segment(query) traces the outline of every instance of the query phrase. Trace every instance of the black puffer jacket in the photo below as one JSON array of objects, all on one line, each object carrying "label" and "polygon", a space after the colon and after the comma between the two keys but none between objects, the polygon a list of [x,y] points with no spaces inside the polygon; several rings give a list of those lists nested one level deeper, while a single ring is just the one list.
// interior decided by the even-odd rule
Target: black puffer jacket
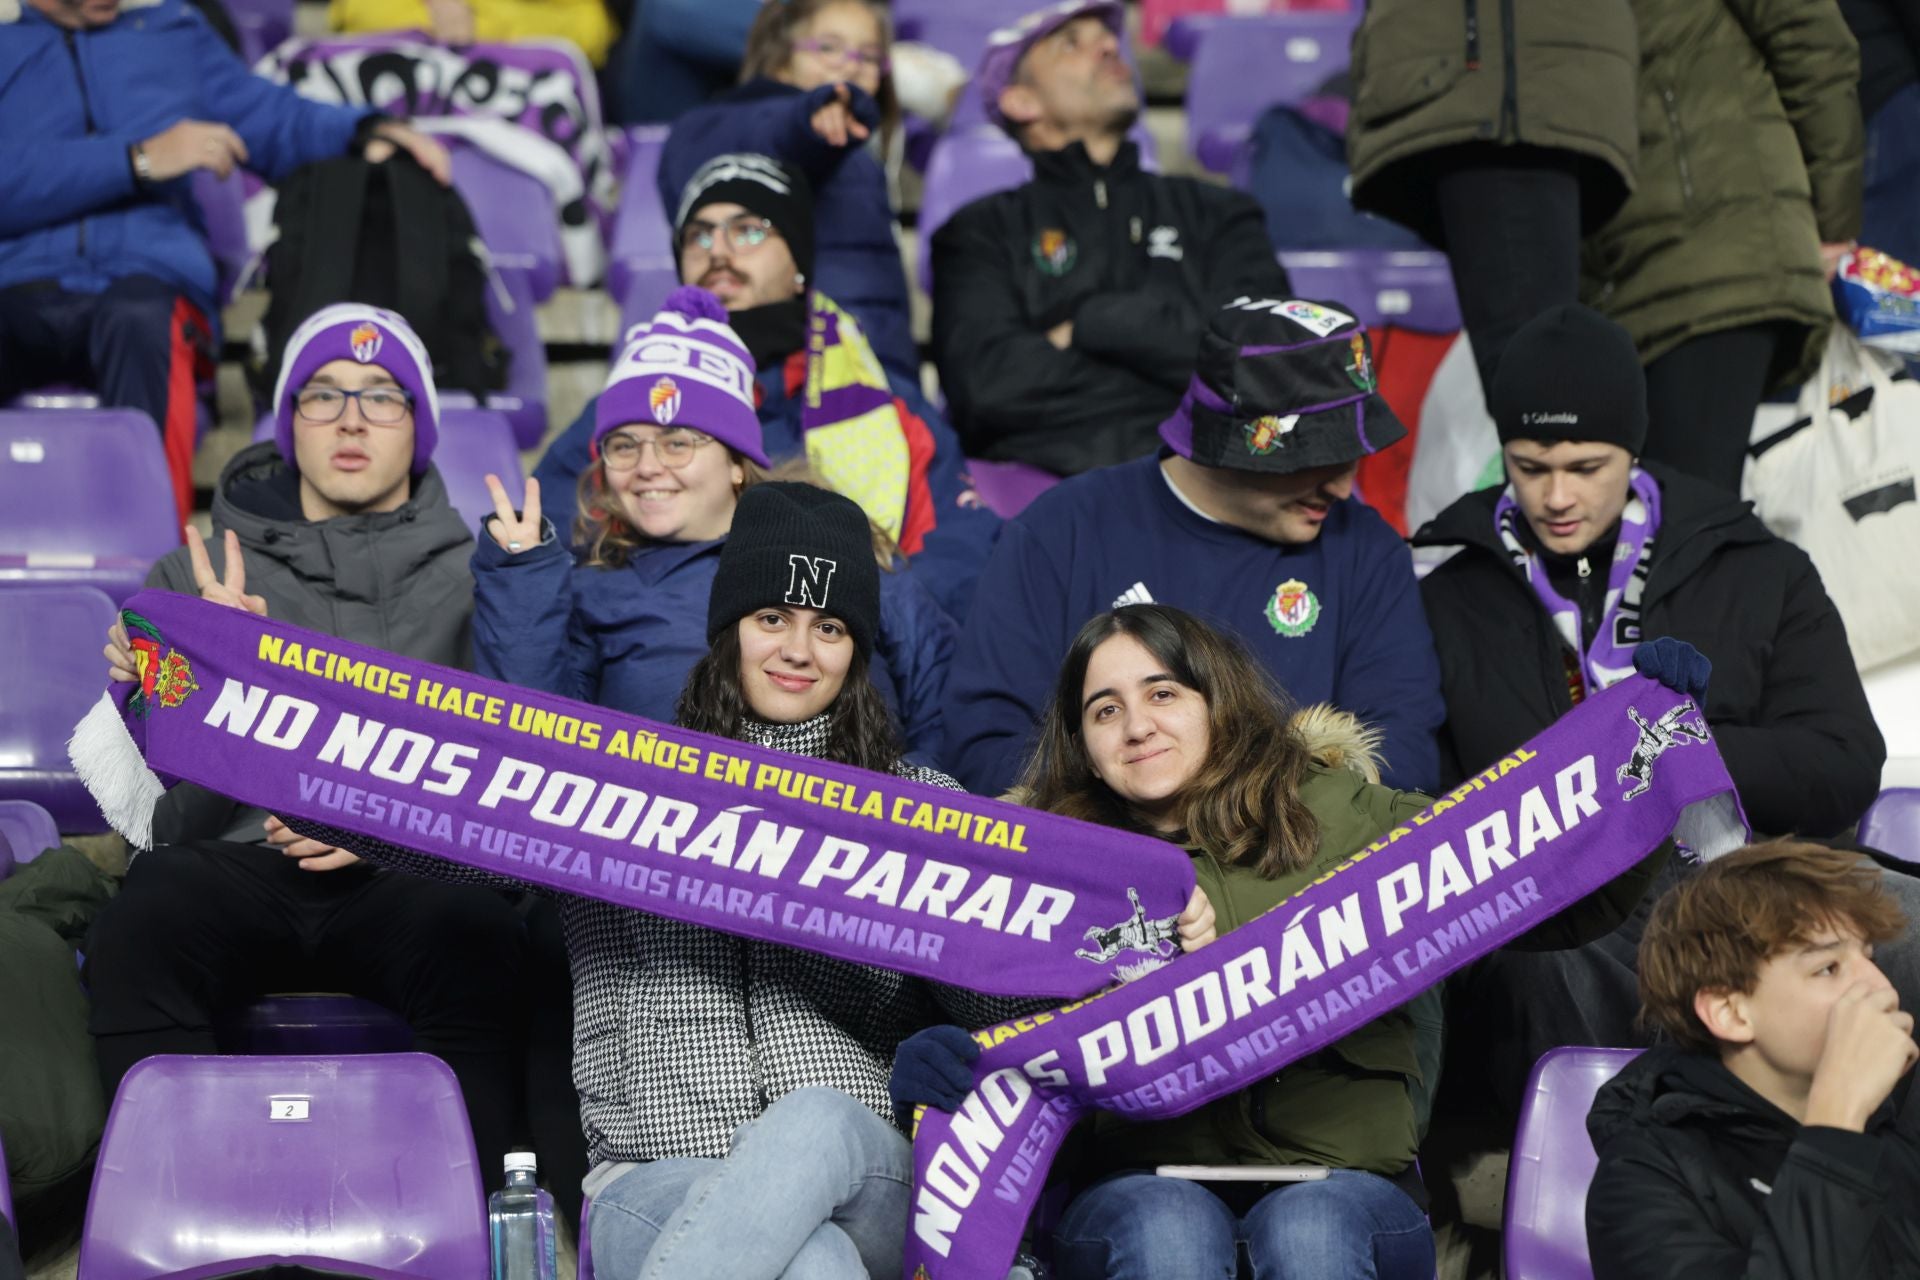
[{"label": "black puffer jacket", "polygon": [[[1642,637],[1673,636],[1698,648],[1713,664],[1706,714],[1749,819],[1762,833],[1830,834],[1855,822],[1876,794],[1886,749],[1862,689],[1840,617],[1805,552],[1769,532],[1745,503],[1658,466],[1646,467],[1662,488],[1662,524],[1643,600]],[[1493,514],[1502,489],[1495,487],[1464,496],[1415,533],[1416,546],[1461,545],[1463,550],[1425,578],[1421,591],[1439,654],[1448,720],[1441,732],[1444,785],[1484,767],[1554,722],[1572,706],[1565,673],[1565,643],[1499,538]]]},{"label": "black puffer jacket", "polygon": [[[932,247],[934,279],[933,346],[951,416],[969,457],[1025,461],[1064,475],[1141,457],[1158,449],[1157,426],[1174,409],[1192,374],[1201,332],[1210,311],[1242,294],[1285,296],[1286,278],[1267,239],[1260,208],[1247,194],[1189,178],[1144,173],[1133,144],[1127,142],[1104,169],[1077,143],[1060,151],[1034,153],[1034,181],[969,203],[935,232]],[[1054,348],[1046,331],[1071,320],[1071,346]]]},{"label": "black puffer jacket", "polygon": [[1601,1161],[1585,1205],[1594,1280],[1913,1280],[1920,1272],[1920,1101],[1909,1075],[1860,1134],[1827,1127],[1802,1127],[1711,1058],[1662,1046],[1642,1055],[1600,1090],[1587,1122]]}]

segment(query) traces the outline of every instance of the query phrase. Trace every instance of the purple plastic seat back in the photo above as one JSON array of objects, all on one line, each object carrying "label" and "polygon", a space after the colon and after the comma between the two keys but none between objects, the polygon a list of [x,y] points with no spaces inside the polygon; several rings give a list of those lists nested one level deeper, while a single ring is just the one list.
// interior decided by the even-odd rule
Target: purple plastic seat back
[{"label": "purple plastic seat back", "polygon": [[977,67],[992,33],[1045,6],[1048,0],[971,0],[967,3],[957,3],[953,0],[894,0],[893,9],[898,39],[918,41],[940,49],[954,56],[971,74]]},{"label": "purple plastic seat back", "polygon": [[1227,173],[1260,114],[1274,104],[1299,102],[1348,65],[1351,39],[1363,13],[1357,9],[1350,12],[1300,12],[1241,18],[1226,17],[1207,24],[1194,47],[1186,105],[1189,142],[1198,161],[1215,172]]},{"label": "purple plastic seat back", "polygon": [[[506,389],[486,395],[485,407],[503,414],[511,424],[516,441],[522,449],[536,447],[547,429],[547,362],[545,346],[538,333],[534,301],[524,284],[506,283],[505,297],[500,288],[488,287],[486,305],[490,326],[510,355]],[[472,397],[464,392],[442,391],[442,410],[477,407]]]},{"label": "purple plastic seat back", "polygon": [[99,697],[108,682],[101,648],[118,612],[115,602],[95,587],[67,585],[0,586],[0,670],[9,673],[0,721],[0,799],[25,799],[44,808],[60,832],[97,833],[108,827],[91,797],[72,771],[66,746],[74,727]]},{"label": "purple plastic seat back", "polygon": [[0,411],[0,549],[0,585],[39,583],[95,586],[117,601],[140,588],[153,562],[180,544],[172,488],[159,431],[151,419],[136,409]]},{"label": "purple plastic seat back", "polygon": [[342,1058],[168,1056],[145,1059],[128,1072],[116,1095],[102,1141],[81,1246],[78,1272],[92,1280],[121,1280],[218,1275],[257,1266],[288,1265],[393,1280],[457,1280],[488,1275],[489,1257],[484,1195],[462,1096],[452,1072],[436,1058],[412,1053]]},{"label": "purple plastic seat back", "polygon": [[1586,1128],[1587,1116],[1598,1090],[1639,1054],[1639,1049],[1555,1048],[1541,1057],[1531,1074],[1510,1159],[1503,1234],[1506,1280],[1591,1280],[1584,1202],[1598,1161]]},{"label": "purple plastic seat back", "polygon": [[251,65],[287,38],[292,32],[295,14],[294,0],[228,0],[226,7],[240,38],[242,58]]},{"label": "purple plastic seat back", "polygon": [[1462,326],[1447,256],[1433,251],[1356,250],[1336,252],[1309,251],[1287,252],[1279,255],[1297,297],[1341,304],[1367,327],[1390,325],[1431,333],[1452,333]]},{"label": "purple plastic seat back", "polygon": [[[934,232],[962,207],[979,198],[1024,184],[1032,178],[1032,164],[1016,143],[998,127],[983,121],[962,128],[957,108],[955,125],[935,146],[927,166],[917,224],[917,268],[923,289],[932,292],[931,245]],[[1150,173],[1159,171],[1153,140],[1142,125],[1136,125],[1129,135],[1139,149],[1141,167]]]},{"label": "purple plastic seat back", "polygon": [[[6,879],[15,870],[16,862],[11,843],[4,828],[0,828],[0,880]],[[4,1187],[4,1151],[0,1148],[0,1187]]]},{"label": "purple plastic seat back", "polygon": [[397,1013],[370,1001],[346,995],[271,995],[234,1011],[216,1025],[217,1043],[223,1053],[245,1055],[329,1056],[402,1053],[413,1049],[413,1030]]},{"label": "purple plastic seat back", "polygon": [[552,296],[564,273],[558,218],[549,189],[541,180],[458,138],[445,138],[452,159],[454,186],[467,205],[496,272],[516,290],[542,303]]},{"label": "purple plastic seat back", "polygon": [[0,803],[0,834],[11,847],[14,865],[23,865],[60,844],[59,830],[53,817],[44,807],[31,801],[16,799],[2,799]]},{"label": "purple plastic seat back", "polygon": [[1061,478],[1028,463],[967,459],[966,466],[975,491],[986,505],[1004,519],[1011,519],[1027,507],[1035,498],[1060,482]]},{"label": "purple plastic seat back", "polygon": [[1920,863],[1920,788],[1889,788],[1881,793],[1860,821],[1857,834],[1858,842],[1908,862]]},{"label": "purple plastic seat back", "polygon": [[674,211],[663,206],[656,184],[660,159],[669,131],[668,126],[644,126],[627,130],[631,152],[612,234],[608,275],[608,293],[623,310],[622,337],[629,323],[627,315],[650,318],[678,281],[671,222]]},{"label": "purple plastic seat back", "polygon": [[250,257],[244,214],[245,196],[243,173],[237,169],[225,179],[220,179],[209,170],[197,169],[191,176],[191,188],[204,220],[208,244],[217,268],[217,297],[223,305],[230,303],[242,283]]}]

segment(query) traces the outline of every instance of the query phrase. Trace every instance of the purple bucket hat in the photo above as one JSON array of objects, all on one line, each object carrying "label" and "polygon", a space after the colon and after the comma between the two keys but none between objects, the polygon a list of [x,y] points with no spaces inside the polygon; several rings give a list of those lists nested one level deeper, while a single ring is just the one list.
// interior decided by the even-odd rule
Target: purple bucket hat
[{"label": "purple bucket hat", "polygon": [[432,363],[419,337],[397,313],[359,303],[339,303],[322,308],[302,323],[288,340],[274,394],[275,442],[283,458],[297,469],[293,437],[294,398],[319,368],[338,359],[380,366],[413,398],[414,436],[413,475],[425,473],[436,443],[439,408]]},{"label": "purple bucket hat", "polygon": [[701,431],[762,466],[769,466],[755,404],[754,361],[728,323],[728,312],[716,296],[701,287],[688,285],[673,290],[651,322],[632,326],[596,405],[592,452],[597,459],[601,438],[619,426],[635,423]]},{"label": "purple bucket hat", "polygon": [[1201,339],[1195,373],[1177,409],[1160,427],[1161,438],[1174,452],[1204,466],[1269,473],[1283,473],[1355,462],[1403,439],[1408,432],[1379,393],[1368,337],[1351,313],[1334,303],[1241,297],[1213,314]]},{"label": "purple bucket hat", "polygon": [[990,36],[975,77],[983,108],[990,119],[1004,131],[1013,127],[1000,111],[999,100],[1002,92],[1014,79],[1020,63],[1031,46],[1080,16],[1097,16],[1124,42],[1125,22],[1123,5],[1112,0],[1063,0],[1057,3],[1034,11],[1006,27],[994,31]]}]

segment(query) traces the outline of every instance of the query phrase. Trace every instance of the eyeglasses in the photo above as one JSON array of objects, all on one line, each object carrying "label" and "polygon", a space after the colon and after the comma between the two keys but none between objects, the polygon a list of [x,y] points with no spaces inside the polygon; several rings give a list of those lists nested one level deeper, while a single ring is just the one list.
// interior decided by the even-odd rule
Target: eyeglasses
[{"label": "eyeglasses", "polygon": [[376,387],[353,391],[329,387],[308,387],[298,393],[295,402],[299,416],[315,424],[330,424],[342,418],[348,399],[357,400],[361,416],[368,424],[380,426],[396,426],[404,423],[414,404],[413,395],[397,388]]},{"label": "eyeglasses", "polygon": [[876,49],[855,47],[832,37],[793,40],[792,47],[795,51],[811,53],[830,63],[850,63],[859,68],[872,68],[884,75],[889,70],[889,60],[886,54]]},{"label": "eyeglasses", "polygon": [[682,229],[681,250],[695,247],[710,253],[720,237],[724,237],[734,255],[745,256],[752,253],[776,233],[770,220],[750,214],[740,214],[720,224],[698,219],[690,222]]},{"label": "eyeglasses", "polygon": [[643,448],[651,444],[660,466],[676,470],[684,468],[692,461],[697,450],[714,442],[712,437],[686,431],[676,431],[650,439],[643,439],[623,434],[610,435],[602,444],[601,456],[608,470],[622,472],[631,470],[638,466]]}]

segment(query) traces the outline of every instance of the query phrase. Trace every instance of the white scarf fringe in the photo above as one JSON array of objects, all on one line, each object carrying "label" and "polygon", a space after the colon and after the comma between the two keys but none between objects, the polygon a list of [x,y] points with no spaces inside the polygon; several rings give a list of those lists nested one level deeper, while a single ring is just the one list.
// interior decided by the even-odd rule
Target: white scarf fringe
[{"label": "white scarf fringe", "polygon": [[106,820],[138,850],[151,849],[154,810],[166,788],[148,766],[125,725],[110,693],[105,692],[75,727],[68,744],[69,759],[76,774],[99,805]]}]

